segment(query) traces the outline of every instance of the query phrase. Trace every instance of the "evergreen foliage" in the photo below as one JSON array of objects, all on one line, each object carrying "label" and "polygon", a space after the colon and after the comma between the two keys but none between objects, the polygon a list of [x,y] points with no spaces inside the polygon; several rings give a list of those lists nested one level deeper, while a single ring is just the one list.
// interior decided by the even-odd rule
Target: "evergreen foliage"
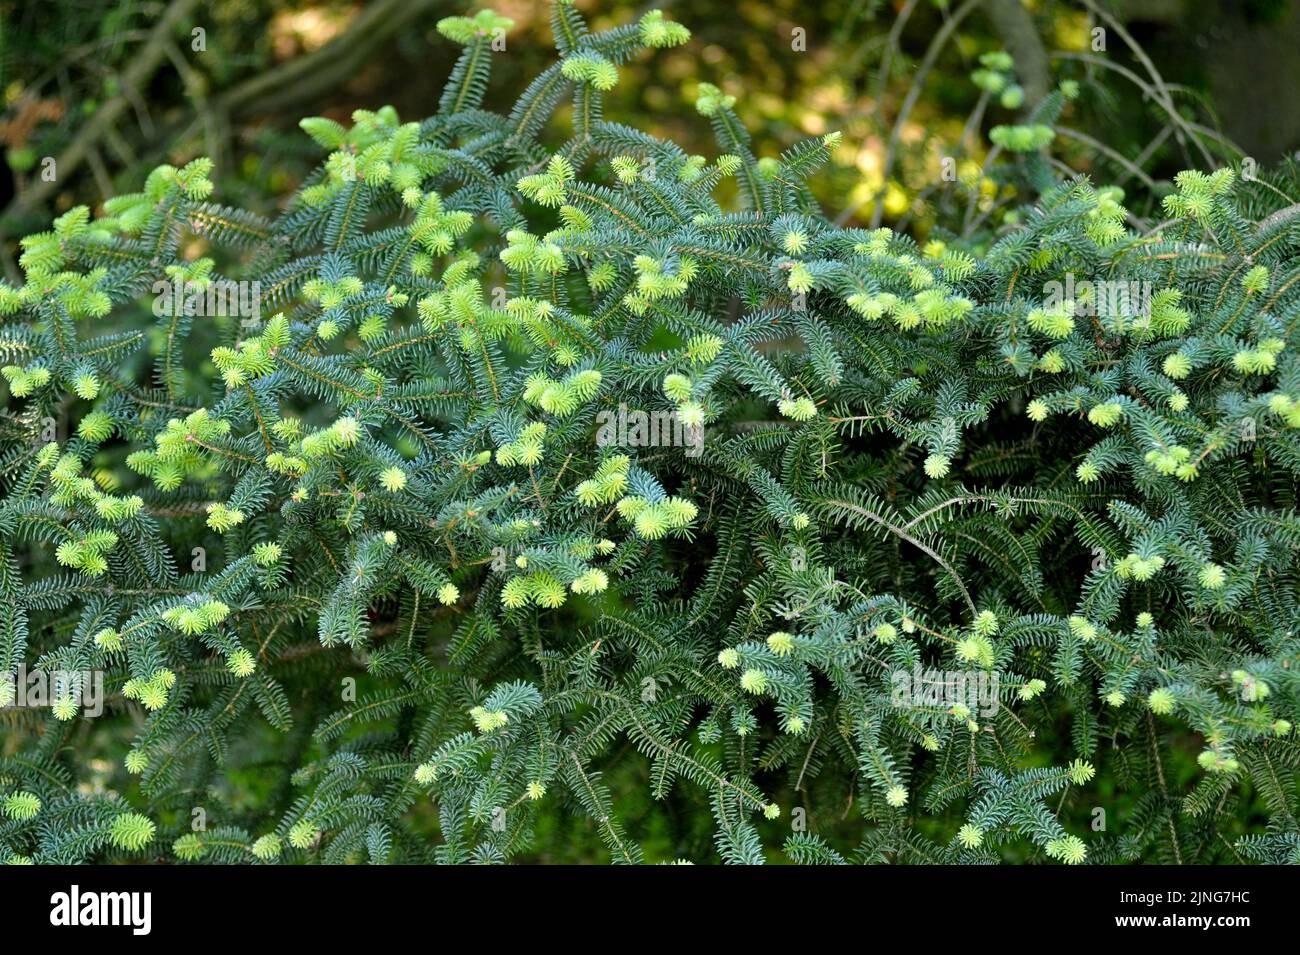
[{"label": "evergreen foliage", "polygon": [[[511,24],[490,11],[438,26],[464,48],[433,118],[405,123],[390,109],[301,124],[327,156],[276,220],[222,206],[204,160],[158,170],[95,218],[79,206],[22,243],[26,284],[0,287],[0,353],[8,395],[0,421],[0,672],[104,673],[106,713],[83,723],[76,680],[56,686],[49,708],[12,710],[0,766],[0,856],[10,861],[497,862],[528,856],[545,811],[581,816],[612,862],[653,862],[613,780],[638,776],[656,799],[681,798],[711,818],[712,849],[682,839],[674,854],[702,862],[1300,861],[1296,659],[1300,365],[1292,351],[1300,305],[1300,217],[1295,206],[1227,171],[1183,173],[1154,232],[1129,231],[1119,190],[1054,179],[1039,150],[1069,90],[1051,93],[1026,127],[998,127],[1012,159],[1003,174],[1036,196],[1014,222],[971,243],[833,226],[805,186],[839,141],[830,134],[759,161],[726,96],[705,83],[696,107],[716,130],[720,153],[710,160],[602,117],[602,94],[642,49],[682,44],[687,32],[657,12],[599,34],[563,1],[551,13],[559,57],[503,116],[482,108],[495,43]],[[690,446],[611,447],[597,439],[600,417],[622,406],[673,415],[706,436],[698,456]],[[256,280],[265,322],[150,310],[160,280],[203,290]],[[987,706],[899,689],[899,674],[956,672],[995,691]],[[1149,307],[1105,307],[1106,283],[1151,290]],[[1199,749],[1199,778],[1167,773],[1166,749]],[[1091,826],[1117,788],[1140,794],[1126,816]],[[1,682],[4,704],[24,688]]]}]

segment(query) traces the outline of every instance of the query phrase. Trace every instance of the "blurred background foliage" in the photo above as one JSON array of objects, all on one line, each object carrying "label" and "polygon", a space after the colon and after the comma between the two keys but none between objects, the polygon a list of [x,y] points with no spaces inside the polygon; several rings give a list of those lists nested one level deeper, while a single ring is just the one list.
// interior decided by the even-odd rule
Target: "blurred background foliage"
[{"label": "blurred background foliage", "polygon": [[[995,125],[1025,121],[1036,102],[1066,79],[1078,84],[1050,150],[1054,165],[1126,189],[1131,214],[1142,224],[1178,170],[1255,161],[1262,169],[1300,150],[1300,97],[1289,95],[1300,62],[1300,3],[1292,0],[742,0],[666,0],[658,4],[694,33],[691,43],[625,66],[618,89],[606,97],[606,116],[675,140],[690,152],[715,155],[711,128],[692,106],[701,81],[735,96],[759,156],[774,156],[798,139],[840,129],[844,137],[831,170],[817,179],[819,197],[831,216],[860,225],[887,224],[922,238],[934,230],[968,234],[1002,222],[1026,198],[998,178],[987,133]],[[296,126],[302,115],[322,115],[346,121],[353,110],[392,104],[405,121],[432,113],[458,50],[435,31],[438,19],[475,10],[459,0],[217,0],[0,0],[0,269],[16,278],[16,241],[79,202],[96,206],[113,193],[137,190],[153,165],[207,155],[215,158],[218,202],[274,213],[319,158],[319,151]],[[711,822],[701,796],[682,786],[658,803],[649,796],[649,768],[628,745],[610,760],[609,786],[620,795],[620,813],[651,861],[711,856]],[[497,60],[487,106],[505,110],[553,56],[546,0],[498,0],[491,6],[516,22]],[[782,805],[801,805],[833,844],[859,828],[850,787],[809,767],[772,794]],[[539,821],[534,862],[585,862],[604,857],[588,823],[558,808]],[[265,798],[259,765],[277,745],[254,734],[229,754],[228,784]],[[650,6],[619,0],[576,0],[596,29],[630,21]],[[1191,737],[1171,747],[1171,771],[1192,778],[1198,746]],[[1010,53],[1015,69],[992,84],[981,56]],[[765,839],[779,843],[791,821],[762,822]],[[438,825],[432,805],[411,810],[432,836]],[[102,737],[104,766],[120,761],[119,742]],[[1121,816],[1136,794],[1115,791],[1107,801]],[[1040,738],[1044,766],[1066,742]],[[1249,819],[1223,822],[1244,831]]]},{"label": "blurred background foliage", "polygon": [[[1016,122],[1061,79],[1076,79],[1082,89],[1058,128],[1054,162],[1140,194],[1130,205],[1139,216],[1179,168],[1239,162],[1244,155],[1264,166],[1300,149],[1300,100],[1270,93],[1286,89],[1300,62],[1300,4],[1292,0],[970,0],[669,0],[660,4],[694,32],[693,43],[629,66],[608,111],[697,152],[713,153],[710,129],[691,107],[698,82],[713,82],[737,98],[739,111],[754,133],[757,155],[774,155],[799,138],[839,129],[845,136],[833,171],[819,179],[820,199],[842,221],[897,225],[923,237],[937,222],[952,227],[1017,204],[1011,190],[980,174],[992,124]],[[353,109],[393,104],[405,120],[430,114],[456,51],[434,28],[438,19],[473,9],[458,0],[217,0],[0,0],[0,144],[5,160],[0,181],[0,264],[14,276],[13,243],[71,205],[134,189],[152,165],[208,154],[218,161],[221,201],[267,211],[289,194],[317,155],[295,124],[303,114],[346,118]],[[498,0],[496,8],[516,22],[498,62],[489,105],[507,105],[552,55],[546,0]],[[983,53],[1008,50],[1023,97],[982,92],[973,80]],[[598,28],[631,20],[648,6],[620,0],[577,0]],[[960,188],[943,180],[944,157],[952,158]]]}]

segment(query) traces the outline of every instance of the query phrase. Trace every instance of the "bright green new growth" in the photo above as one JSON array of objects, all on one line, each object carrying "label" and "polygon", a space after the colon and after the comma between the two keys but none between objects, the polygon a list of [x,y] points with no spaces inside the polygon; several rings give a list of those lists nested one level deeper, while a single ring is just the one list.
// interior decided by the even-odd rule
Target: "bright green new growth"
[{"label": "bright green new growth", "polygon": [[[4,493],[0,509],[0,669],[105,670],[110,709],[88,732],[120,763],[92,796],[74,713],[22,711],[20,757],[2,762],[0,856],[62,863],[158,855],[203,862],[503,862],[534,850],[540,813],[580,812],[609,861],[721,860],[868,861],[1300,861],[1296,656],[1300,367],[1294,356],[1300,217],[1223,171],[1180,175],[1157,234],[1128,231],[1117,191],[1049,179],[1039,156],[1066,95],[1054,92],[1025,126],[994,128],[991,139],[1018,157],[1007,173],[1035,204],[976,244],[833,226],[804,185],[840,144],[827,135],[758,160],[726,94],[702,82],[696,106],[719,137],[713,162],[602,116],[602,97],[630,56],[689,37],[659,12],[599,34],[561,2],[551,13],[559,58],[503,117],[482,109],[494,40],[513,25],[492,12],[443,20],[440,32],[464,48],[433,118],[403,124],[391,108],[301,126],[327,155],[277,220],[217,205],[207,160],[155,170],[139,194],[111,200],[98,220],[79,207],[23,243],[24,285],[0,287]],[[236,317],[152,316],[142,302],[160,277],[207,283],[227,274],[259,282],[264,323],[251,331]],[[1155,288],[1147,322],[1045,303],[1042,288],[1072,272]],[[599,443],[596,417],[625,405],[709,428],[703,448]],[[647,852],[642,793],[712,817],[711,837],[680,833],[672,854]],[[999,678],[993,702],[895,694],[898,676],[926,668]],[[1142,796],[1104,832],[1088,826],[1099,777]],[[1192,738],[1202,775],[1181,792],[1166,784],[1161,748]],[[1019,106],[1006,54],[981,58],[978,85]],[[1236,839],[1216,820],[1253,814],[1259,794],[1270,826]],[[41,421],[67,406],[75,429],[49,442]],[[191,832],[189,807],[200,791],[211,828]],[[212,257],[186,262],[181,246],[198,238]],[[789,829],[792,808],[808,810],[810,831]],[[725,207],[714,195],[724,179],[739,198]]]}]

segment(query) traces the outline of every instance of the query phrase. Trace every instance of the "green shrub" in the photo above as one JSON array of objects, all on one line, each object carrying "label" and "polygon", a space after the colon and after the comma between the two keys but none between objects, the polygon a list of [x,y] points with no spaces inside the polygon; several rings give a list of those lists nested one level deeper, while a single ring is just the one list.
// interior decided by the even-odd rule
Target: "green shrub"
[{"label": "green shrub", "polygon": [[[697,108],[714,125],[722,153],[710,161],[601,117],[601,95],[636,51],[687,39],[659,13],[597,35],[563,2],[552,13],[561,61],[534,81],[507,117],[481,110],[494,41],[510,24],[491,13],[442,21],[441,31],[466,47],[433,119],[405,124],[389,109],[302,125],[330,155],[275,221],[214,204],[206,160],[154,170],[141,193],[111,200],[98,220],[78,207],[22,244],[26,285],[0,289],[5,495],[0,508],[0,672],[56,674],[45,709],[17,709],[0,765],[0,850],[15,862],[170,856],[187,862],[525,860],[577,814],[569,836],[608,861],[1124,861],[1298,860],[1295,713],[1300,369],[1289,348],[1300,307],[1300,215],[1239,182],[1227,171],[1183,174],[1155,232],[1129,232],[1119,191],[1051,181],[1032,143],[1014,169],[1042,194],[981,247],[831,225],[804,186],[838,141],[827,135],[758,162],[725,96],[705,84]],[[244,280],[232,314],[206,314],[229,275]],[[96,672],[104,674],[105,714],[80,727]],[[550,117],[568,103],[573,135],[552,150]],[[175,290],[201,292],[202,316],[168,307]],[[681,807],[673,822],[647,809],[644,792]],[[1050,128],[1061,92],[1042,104],[1032,128]],[[28,686],[0,683],[7,703]]]}]

